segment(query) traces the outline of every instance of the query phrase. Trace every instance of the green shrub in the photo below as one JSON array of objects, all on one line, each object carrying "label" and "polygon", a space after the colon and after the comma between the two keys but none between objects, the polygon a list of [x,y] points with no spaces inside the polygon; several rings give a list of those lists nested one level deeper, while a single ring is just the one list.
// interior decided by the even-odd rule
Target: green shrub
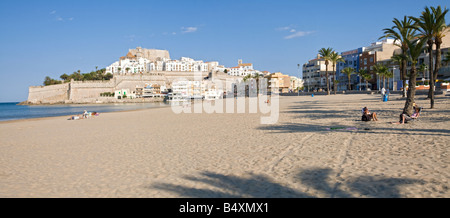
[{"label": "green shrub", "polygon": [[114,97],[115,94],[110,92],[103,92],[105,93],[100,93],[100,96],[103,97]]},{"label": "green shrub", "polygon": [[58,84],[62,84],[62,81],[57,80],[53,79],[48,76],[47,76],[44,81],[43,84],[45,86],[53,85]]}]

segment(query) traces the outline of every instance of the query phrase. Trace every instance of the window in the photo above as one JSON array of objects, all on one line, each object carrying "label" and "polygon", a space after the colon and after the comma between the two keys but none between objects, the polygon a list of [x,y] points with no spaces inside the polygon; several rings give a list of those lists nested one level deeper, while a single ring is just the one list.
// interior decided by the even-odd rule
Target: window
[{"label": "window", "polygon": [[364,65],[367,65],[367,58],[364,58]]},{"label": "window", "polygon": [[373,63],[374,60],[372,56],[370,59],[371,64],[372,63]]}]

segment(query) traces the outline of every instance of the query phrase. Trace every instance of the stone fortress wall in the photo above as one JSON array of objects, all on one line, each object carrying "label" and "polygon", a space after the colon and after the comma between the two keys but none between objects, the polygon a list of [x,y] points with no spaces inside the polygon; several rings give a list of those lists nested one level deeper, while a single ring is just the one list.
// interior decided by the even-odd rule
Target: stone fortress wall
[{"label": "stone fortress wall", "polygon": [[29,87],[28,104],[48,104],[71,103],[95,103],[102,100],[100,96],[101,93],[110,92],[114,93],[115,90],[127,89],[133,92],[138,87],[143,87],[149,84],[157,84],[171,87],[171,83],[176,79],[191,80],[202,79],[208,76],[209,73],[199,72],[196,76],[194,72],[153,72],[150,74],[120,75],[116,75],[109,81],[72,81],[68,83],[48,86],[33,86]]},{"label": "stone fortress wall", "polygon": [[135,48],[137,49],[129,49],[129,51],[130,53],[138,58],[145,58],[153,62],[160,60],[164,59],[162,58],[170,59],[170,56],[169,51],[165,50],[149,49],[144,49],[140,47]]},{"label": "stone fortress wall", "polygon": [[28,102],[32,103],[47,102],[51,103],[54,102],[62,102],[66,99],[68,99],[68,96],[69,84],[65,83],[67,84],[62,84],[47,86],[43,86],[29,87],[29,91]]}]

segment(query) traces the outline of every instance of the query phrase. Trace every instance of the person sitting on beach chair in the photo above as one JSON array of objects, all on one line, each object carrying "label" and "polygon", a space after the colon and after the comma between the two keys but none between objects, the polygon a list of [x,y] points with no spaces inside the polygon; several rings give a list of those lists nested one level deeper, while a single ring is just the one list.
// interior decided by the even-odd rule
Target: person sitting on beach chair
[{"label": "person sitting on beach chair", "polygon": [[423,108],[421,107],[414,107],[414,112],[410,117],[408,114],[404,113],[403,112],[400,116],[400,121],[396,123],[392,123],[395,124],[404,124],[408,122],[408,121],[412,121],[417,120],[420,116],[420,114]]},{"label": "person sitting on beach chair", "polygon": [[362,110],[362,121],[378,121],[377,116],[377,114],[375,113],[371,113],[367,107],[364,107]]}]

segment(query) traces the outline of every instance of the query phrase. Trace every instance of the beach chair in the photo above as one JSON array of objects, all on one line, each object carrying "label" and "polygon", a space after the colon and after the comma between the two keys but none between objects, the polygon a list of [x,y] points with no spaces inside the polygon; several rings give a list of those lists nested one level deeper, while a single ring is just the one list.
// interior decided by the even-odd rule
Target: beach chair
[{"label": "beach chair", "polygon": [[[405,120],[405,123],[412,122],[416,122],[420,121],[421,114],[423,110],[423,107],[420,107],[419,110],[419,116],[415,118],[411,117],[410,118],[409,120]],[[414,109],[415,111],[415,106]]]},{"label": "beach chair", "polygon": [[415,122],[416,121],[420,121],[420,119],[423,109],[423,107],[419,107],[419,116],[417,118],[413,118],[413,119],[409,121]]}]

